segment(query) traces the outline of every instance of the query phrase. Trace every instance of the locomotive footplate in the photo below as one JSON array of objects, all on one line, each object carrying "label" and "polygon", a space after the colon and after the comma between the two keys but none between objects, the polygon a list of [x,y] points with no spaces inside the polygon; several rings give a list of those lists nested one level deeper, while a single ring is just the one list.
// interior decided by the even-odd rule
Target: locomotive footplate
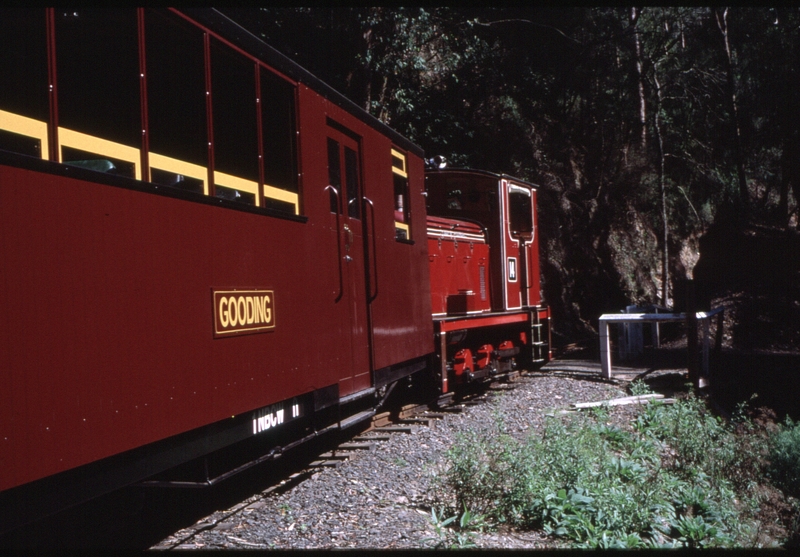
[{"label": "locomotive footplate", "polygon": [[540,307],[533,307],[511,312],[488,312],[480,314],[439,317],[434,320],[434,328],[438,336],[437,353],[439,372],[443,393],[448,391],[450,382],[462,383],[484,380],[499,374],[509,373],[522,366],[535,365],[537,359],[536,346],[540,339],[539,313],[547,310]]},{"label": "locomotive footplate", "polygon": [[449,317],[434,317],[434,325],[440,332],[448,332],[463,329],[467,329],[528,322],[531,317],[532,311],[523,310],[523,311],[511,313],[485,313],[465,316]]}]

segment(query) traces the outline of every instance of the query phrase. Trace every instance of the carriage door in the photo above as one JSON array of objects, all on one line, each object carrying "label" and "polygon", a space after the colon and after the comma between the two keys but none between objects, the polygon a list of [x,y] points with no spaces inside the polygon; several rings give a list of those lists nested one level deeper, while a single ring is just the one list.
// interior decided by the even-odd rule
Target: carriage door
[{"label": "carriage door", "polygon": [[367,298],[365,272],[365,259],[363,235],[362,194],[361,171],[358,141],[352,137],[329,127],[327,140],[329,183],[336,191],[330,190],[331,212],[337,214],[339,266],[341,282],[341,297],[336,301],[348,322],[343,324],[350,339],[350,365],[344,365],[339,378],[340,397],[371,387],[369,334],[367,316]]}]

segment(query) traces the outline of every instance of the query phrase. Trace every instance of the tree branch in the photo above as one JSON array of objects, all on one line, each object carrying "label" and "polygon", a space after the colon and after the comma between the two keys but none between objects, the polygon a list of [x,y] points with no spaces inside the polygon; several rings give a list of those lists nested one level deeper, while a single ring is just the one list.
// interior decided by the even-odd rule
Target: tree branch
[{"label": "tree branch", "polygon": [[481,22],[476,18],[473,22],[477,25],[488,27],[496,24],[511,23],[526,23],[535,26],[553,30],[565,38],[575,43],[580,45],[580,42],[565,34],[564,32],[557,28],[552,26],[538,23],[525,19],[506,19],[489,22]]}]

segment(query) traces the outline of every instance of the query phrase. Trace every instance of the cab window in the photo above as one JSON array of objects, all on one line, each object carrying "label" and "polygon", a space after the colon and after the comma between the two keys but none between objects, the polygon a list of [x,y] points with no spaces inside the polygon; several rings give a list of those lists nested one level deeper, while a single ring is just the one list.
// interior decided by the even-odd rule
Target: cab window
[{"label": "cab window", "polygon": [[522,187],[509,184],[508,188],[509,210],[509,230],[513,238],[519,238],[525,240],[531,240],[533,233],[532,206],[532,195],[531,190]]}]

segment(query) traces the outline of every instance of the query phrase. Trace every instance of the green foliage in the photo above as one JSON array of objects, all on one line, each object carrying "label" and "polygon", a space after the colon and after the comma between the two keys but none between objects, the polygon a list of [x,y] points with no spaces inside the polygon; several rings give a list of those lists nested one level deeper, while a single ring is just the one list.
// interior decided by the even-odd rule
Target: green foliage
[{"label": "green foliage", "polygon": [[747,457],[738,452],[733,430],[708,413],[701,399],[690,397],[673,405],[651,404],[644,408],[630,431],[609,424],[602,412],[548,419],[540,436],[535,434],[522,441],[502,433],[500,426],[482,434],[471,433],[463,435],[448,454],[448,465],[443,487],[446,493],[454,493],[459,508],[479,509],[487,523],[511,525],[518,528],[539,529],[576,547],[601,548],[682,547],[724,547],[748,545],[758,529],[753,517],[758,502],[749,486],[732,481],[737,469]]},{"label": "green foliage", "polygon": [[433,548],[461,549],[477,547],[474,541],[476,531],[482,531],[484,527],[484,520],[482,516],[473,514],[466,507],[460,515],[456,514],[445,519],[445,510],[441,509],[437,512],[436,508],[431,508],[430,521],[434,529],[435,537],[424,540]]},{"label": "green foliage", "polygon": [[637,379],[630,383],[629,387],[629,391],[632,396],[639,396],[648,394],[652,394],[652,390],[647,383],[639,379]]},{"label": "green foliage", "polygon": [[769,453],[769,468],[768,473],[776,485],[793,497],[800,498],[800,423],[794,422],[788,417],[781,430],[772,437]]}]

